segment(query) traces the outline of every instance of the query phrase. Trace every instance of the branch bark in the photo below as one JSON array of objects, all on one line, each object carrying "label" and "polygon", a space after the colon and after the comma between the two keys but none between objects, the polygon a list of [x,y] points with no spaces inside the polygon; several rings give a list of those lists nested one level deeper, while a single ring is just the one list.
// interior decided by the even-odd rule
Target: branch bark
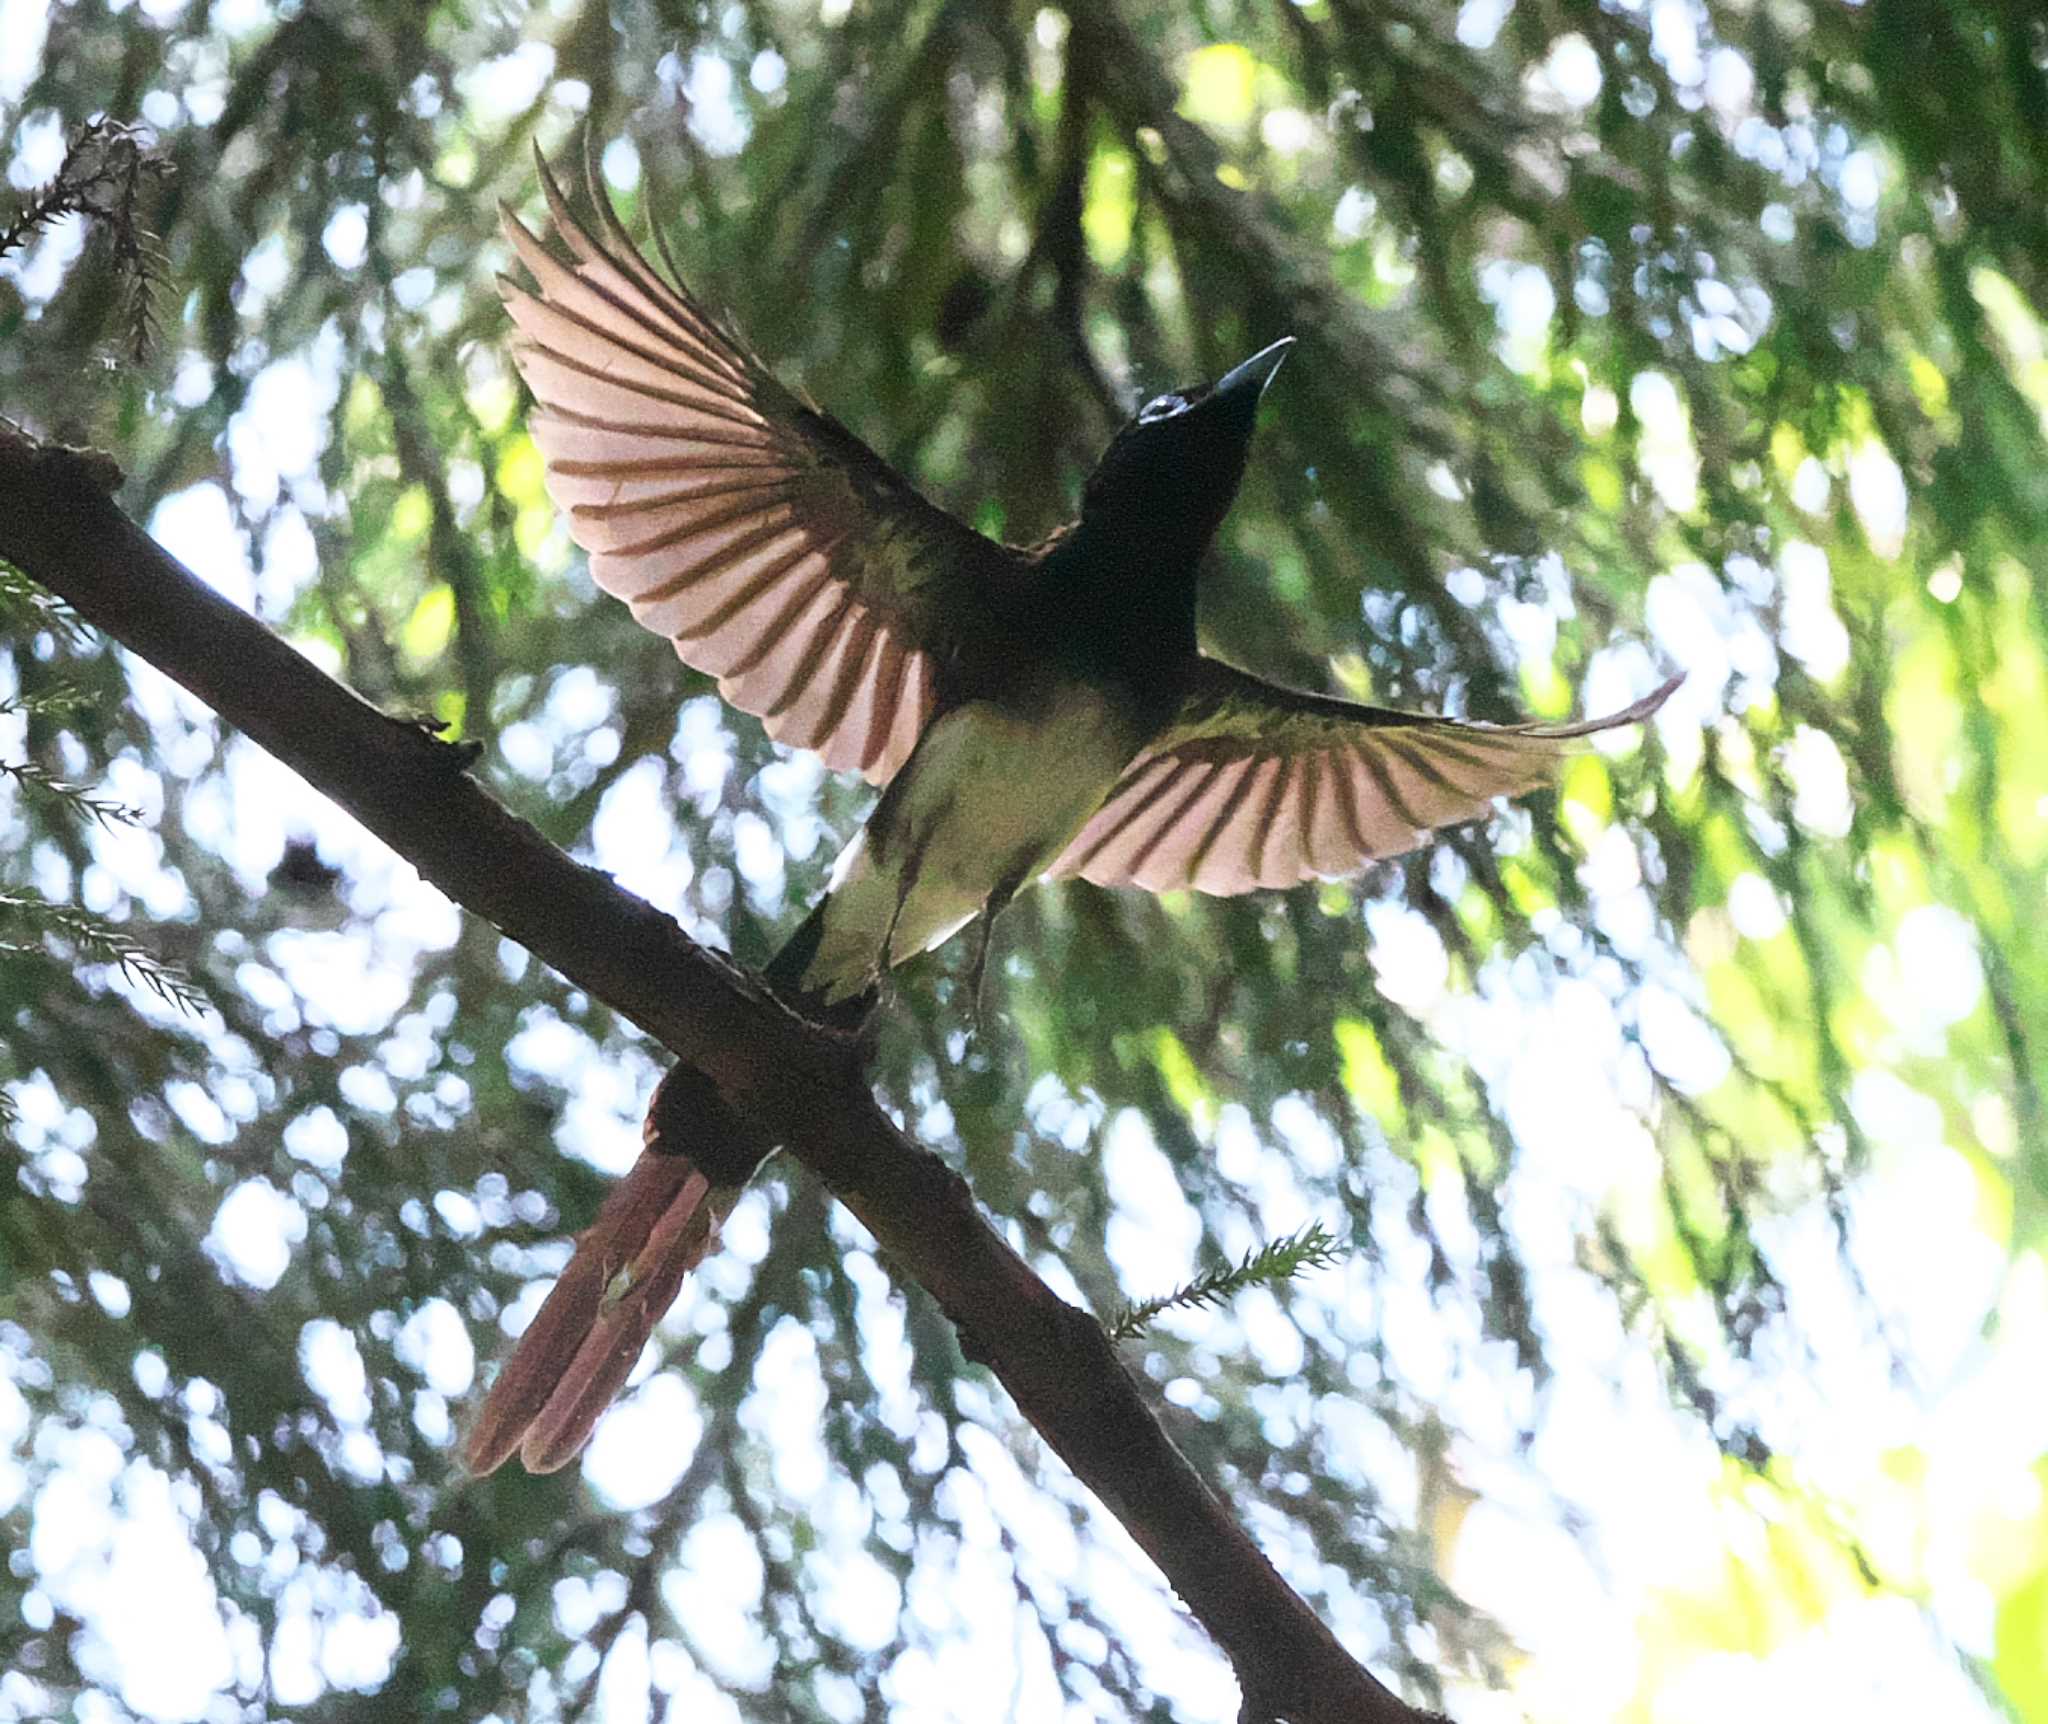
[{"label": "branch bark", "polygon": [[105,457],[40,445],[0,421],[0,555],[67,601],[87,620],[180,683],[355,816],[458,904],[489,922],[711,1077],[739,1111],[758,1121],[841,1200],[956,1325],[965,1355],[989,1366],[1045,1441],[1122,1523],[1229,1658],[1245,1691],[1244,1719],[1313,1724],[1414,1724],[1424,1717],[1371,1677],[1280,1575],[1166,1436],[1096,1320],[1057,1297],[982,1218],[962,1178],[895,1128],[876,1106],[854,1046],[790,1014],[748,973],[692,942],[669,918],[558,850],[466,775],[474,752],[376,711],[187,571],[120,510],[109,493],[119,476]]}]

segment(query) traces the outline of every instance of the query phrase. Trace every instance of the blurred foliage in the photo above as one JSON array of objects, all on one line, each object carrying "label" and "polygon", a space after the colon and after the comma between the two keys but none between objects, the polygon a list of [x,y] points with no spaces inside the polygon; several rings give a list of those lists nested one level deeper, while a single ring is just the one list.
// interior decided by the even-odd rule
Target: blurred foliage
[{"label": "blurred foliage", "polygon": [[[208,527],[179,549],[368,697],[481,741],[491,786],[564,845],[642,846],[643,889],[755,962],[815,891],[864,794],[783,757],[592,588],[542,492],[493,288],[496,200],[533,208],[532,142],[561,157],[587,120],[622,203],[783,370],[963,516],[1020,542],[1054,524],[1131,402],[1298,335],[1203,599],[1211,649],[1284,680],[1493,718],[1615,706],[1673,663],[1690,677],[1646,744],[1579,760],[1559,793],[1345,884],[1225,902],[1040,891],[1003,922],[989,1033],[969,1037],[961,952],[913,968],[889,1013],[877,1081],[1059,1285],[1105,1309],[1163,1291],[1130,1241],[1187,1226],[1189,1274],[1319,1221],[1352,1249],[1342,1267],[1156,1327],[1130,1348],[1187,1450],[1352,1644],[1422,1699],[1545,1676],[1449,1584],[1471,1504],[1607,1366],[1587,1326],[1658,1369],[1680,1430],[1720,1458],[1673,1489],[1719,1533],[1682,1581],[1632,1582],[1603,1695],[1644,1719],[1711,1653],[1767,1655],[1880,1594],[2013,1716],[2047,1720],[2048,1526],[2037,1508],[1939,1494],[1912,1427],[1845,1462],[1821,1441],[1844,1347],[1919,1406],[2040,1336],[2048,1163],[2037,1057],[2048,1028],[2048,656],[2048,24],[2019,0],[1414,6],[1383,0],[1003,7],[984,0],[464,6],[71,3],[0,49],[0,117],[20,208],[93,115],[149,127],[172,173],[132,184],[162,286],[141,363],[132,268],[65,221],[0,272],[0,412],[120,456],[131,510]],[[0,1208],[0,1717],[182,1711],[120,1657],[119,1554],[65,1529],[167,1513],[204,1560],[185,1592],[227,1625],[214,1716],[569,1716],[634,1667],[694,1716],[722,1689],[756,1717],[934,1716],[978,1631],[1013,1659],[1015,1689],[1107,1718],[1228,1714],[1115,1575],[1132,1564],[915,1292],[892,1296],[856,1228],[790,1169],[675,1324],[643,1433],[695,1407],[678,1489],[633,1507],[566,1476],[464,1482],[447,1457],[466,1365],[596,1202],[619,1155],[655,1067],[628,1029],[479,926],[450,920],[337,817],[298,831],[289,787],[149,671],[10,602],[0,732],[0,892],[66,906],[189,977],[208,1014],[181,1018],[109,950],[0,941],[0,1071],[15,1110]],[[1869,1220],[1948,1179],[1968,1223],[1868,1251]],[[1528,1069],[1588,1025],[1598,1090],[1536,1098]],[[1967,1274],[1982,1291],[1960,1344],[1928,1344],[1914,1311]],[[290,1249],[255,1277],[219,1246],[232,1204]],[[139,827],[95,830],[35,792],[63,782],[139,811]],[[1523,1495],[1583,1528],[1595,1482],[1546,1478],[1541,1444]],[[825,1470],[792,1464],[787,1407],[808,1383]],[[901,1605],[849,1627],[846,1588]]]}]

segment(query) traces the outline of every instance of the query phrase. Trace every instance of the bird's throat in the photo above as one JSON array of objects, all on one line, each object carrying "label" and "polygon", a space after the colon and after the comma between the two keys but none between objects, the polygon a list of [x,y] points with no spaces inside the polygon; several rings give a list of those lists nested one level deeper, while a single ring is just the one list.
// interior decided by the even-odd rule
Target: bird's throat
[{"label": "bird's throat", "polygon": [[1163,679],[1173,667],[1196,652],[1197,573],[1202,546],[1189,549],[1170,536],[1133,532],[1128,524],[1100,525],[1083,521],[1046,566],[1032,604],[1039,617],[1035,633],[1057,633],[1057,653],[1094,678],[1115,678],[1134,685],[1142,697],[1148,684]]}]

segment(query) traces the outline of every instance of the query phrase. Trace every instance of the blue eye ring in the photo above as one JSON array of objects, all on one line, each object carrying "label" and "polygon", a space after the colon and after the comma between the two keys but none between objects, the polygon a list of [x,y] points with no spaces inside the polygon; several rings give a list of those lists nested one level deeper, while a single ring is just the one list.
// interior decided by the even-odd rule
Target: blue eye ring
[{"label": "blue eye ring", "polygon": [[1153,424],[1178,415],[1186,410],[1190,403],[1179,393],[1170,393],[1155,398],[1144,405],[1137,414],[1137,423],[1141,425]]}]

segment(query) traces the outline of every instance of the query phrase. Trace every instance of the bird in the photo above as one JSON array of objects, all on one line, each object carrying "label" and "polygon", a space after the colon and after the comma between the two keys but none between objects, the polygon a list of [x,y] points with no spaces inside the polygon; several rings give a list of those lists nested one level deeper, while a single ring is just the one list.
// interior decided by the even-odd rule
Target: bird
[{"label": "bird", "polygon": [[[539,182],[565,262],[504,206],[504,232],[529,281],[500,277],[547,487],[596,580],[769,733],[881,787],[873,812],[836,859],[826,891],[763,974],[790,1005],[824,1023],[857,1020],[892,967],[980,923],[972,996],[977,998],[989,924],[1017,893],[1041,878],[1225,895],[1346,875],[1545,782],[1579,739],[1652,714],[1676,682],[1604,718],[1568,724],[1495,726],[1381,708],[1283,687],[1204,654],[1197,639],[1197,570],[1244,477],[1261,400],[1295,344],[1279,338],[1209,384],[1153,397],[1116,433],[1085,483],[1076,519],[1028,550],[998,544],[932,503],[841,423],[778,380],[740,335],[690,293],[657,231],[665,277],[635,244],[587,163],[594,228],[579,220],[543,156]],[[471,1472],[487,1473],[517,1452],[528,1471],[553,1471],[575,1456],[631,1373],[646,1340],[773,1144],[762,1141],[702,1074],[678,1064],[655,1091],[638,1160],[616,1186],[488,1393],[461,1449]]]}]

